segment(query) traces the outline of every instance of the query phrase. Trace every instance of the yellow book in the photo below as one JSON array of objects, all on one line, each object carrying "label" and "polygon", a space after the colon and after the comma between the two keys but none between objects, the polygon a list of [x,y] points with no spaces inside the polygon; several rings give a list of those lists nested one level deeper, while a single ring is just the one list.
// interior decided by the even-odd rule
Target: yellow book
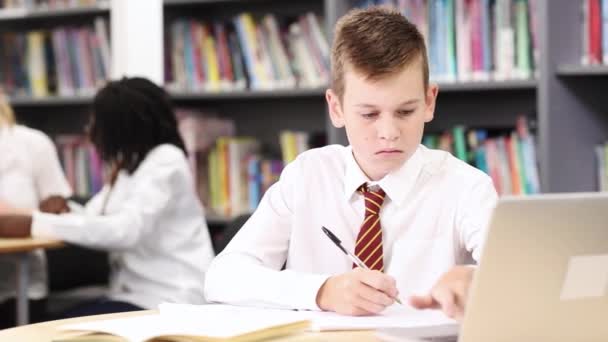
[{"label": "yellow book", "polygon": [[208,33],[204,42],[206,57],[207,58],[208,72],[209,90],[216,91],[220,90],[220,77],[218,60],[218,56],[216,47],[215,40],[212,35]]},{"label": "yellow book", "polygon": [[48,86],[46,64],[44,53],[44,34],[40,31],[32,31],[27,34],[27,45],[28,49],[27,60],[27,68],[32,95],[35,97],[43,97],[48,96]]},{"label": "yellow book", "polygon": [[228,172],[229,168],[228,151],[228,145],[231,138],[227,137],[220,137],[217,141],[218,164],[217,172],[219,188],[218,191],[218,204],[220,209],[217,214],[226,216],[230,216],[229,197],[230,192],[229,185],[229,176]]},{"label": "yellow book", "polygon": [[59,342],[91,342],[120,341],[117,337],[133,342],[144,342],[155,341],[172,342],[235,341],[242,342],[267,340],[285,336],[299,334],[311,329],[312,321],[300,313],[287,310],[271,310],[225,305],[185,305],[164,303],[159,306],[159,313],[135,315],[124,317],[63,325],[57,328],[61,334],[52,341]]}]

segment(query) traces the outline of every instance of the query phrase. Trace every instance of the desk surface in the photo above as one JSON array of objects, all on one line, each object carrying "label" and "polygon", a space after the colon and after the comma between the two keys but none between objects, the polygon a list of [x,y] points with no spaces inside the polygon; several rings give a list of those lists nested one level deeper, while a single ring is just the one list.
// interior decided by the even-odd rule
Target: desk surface
[{"label": "desk surface", "polygon": [[0,254],[8,254],[13,253],[26,252],[34,250],[40,248],[55,248],[63,246],[63,244],[61,241],[55,240],[35,238],[0,238]]},{"label": "desk surface", "polygon": [[[74,323],[98,320],[141,315],[154,314],[158,312],[155,310],[93,316],[84,317],[33,324],[15,328],[0,331],[0,341],[16,341],[39,342],[50,342],[62,333],[56,328],[62,325],[70,323]],[[344,342],[358,341],[365,342],[380,342],[381,340],[376,337],[372,331],[347,332],[334,332],[310,333],[288,337],[282,339],[272,340],[276,342],[304,342],[313,341]]]}]

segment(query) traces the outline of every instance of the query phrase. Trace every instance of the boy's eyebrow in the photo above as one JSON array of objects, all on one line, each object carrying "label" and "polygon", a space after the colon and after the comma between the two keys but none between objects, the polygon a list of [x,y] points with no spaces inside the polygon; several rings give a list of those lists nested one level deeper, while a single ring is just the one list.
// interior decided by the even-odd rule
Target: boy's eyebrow
[{"label": "boy's eyebrow", "polygon": [[[403,103],[399,104],[399,107],[406,105],[411,105],[420,102],[420,100],[418,99],[412,99],[402,102]],[[373,104],[361,103],[362,104],[357,104],[354,106],[358,107],[369,108],[373,108],[377,107],[377,106]]]}]

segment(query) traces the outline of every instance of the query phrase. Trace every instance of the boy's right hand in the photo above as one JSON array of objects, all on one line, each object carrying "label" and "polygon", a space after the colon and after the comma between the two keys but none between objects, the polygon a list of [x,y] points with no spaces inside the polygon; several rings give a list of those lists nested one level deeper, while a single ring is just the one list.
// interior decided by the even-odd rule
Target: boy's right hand
[{"label": "boy's right hand", "polygon": [[341,314],[357,316],[378,314],[387,307],[394,303],[394,298],[398,296],[395,279],[381,272],[356,268],[351,271],[328,278],[318,291],[317,296],[317,304],[322,310],[329,311],[333,311]]}]

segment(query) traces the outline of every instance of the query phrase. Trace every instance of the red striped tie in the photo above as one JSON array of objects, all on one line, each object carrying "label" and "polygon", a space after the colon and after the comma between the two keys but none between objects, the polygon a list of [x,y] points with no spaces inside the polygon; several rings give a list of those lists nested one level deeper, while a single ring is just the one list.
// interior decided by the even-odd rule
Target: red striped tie
[{"label": "red striped tie", "polygon": [[365,184],[358,190],[364,195],[365,205],[365,216],[364,221],[359,232],[355,248],[355,253],[370,269],[382,271],[384,270],[383,260],[382,233],[380,221],[380,210],[385,198],[385,192],[379,188],[375,191],[369,190]]}]

